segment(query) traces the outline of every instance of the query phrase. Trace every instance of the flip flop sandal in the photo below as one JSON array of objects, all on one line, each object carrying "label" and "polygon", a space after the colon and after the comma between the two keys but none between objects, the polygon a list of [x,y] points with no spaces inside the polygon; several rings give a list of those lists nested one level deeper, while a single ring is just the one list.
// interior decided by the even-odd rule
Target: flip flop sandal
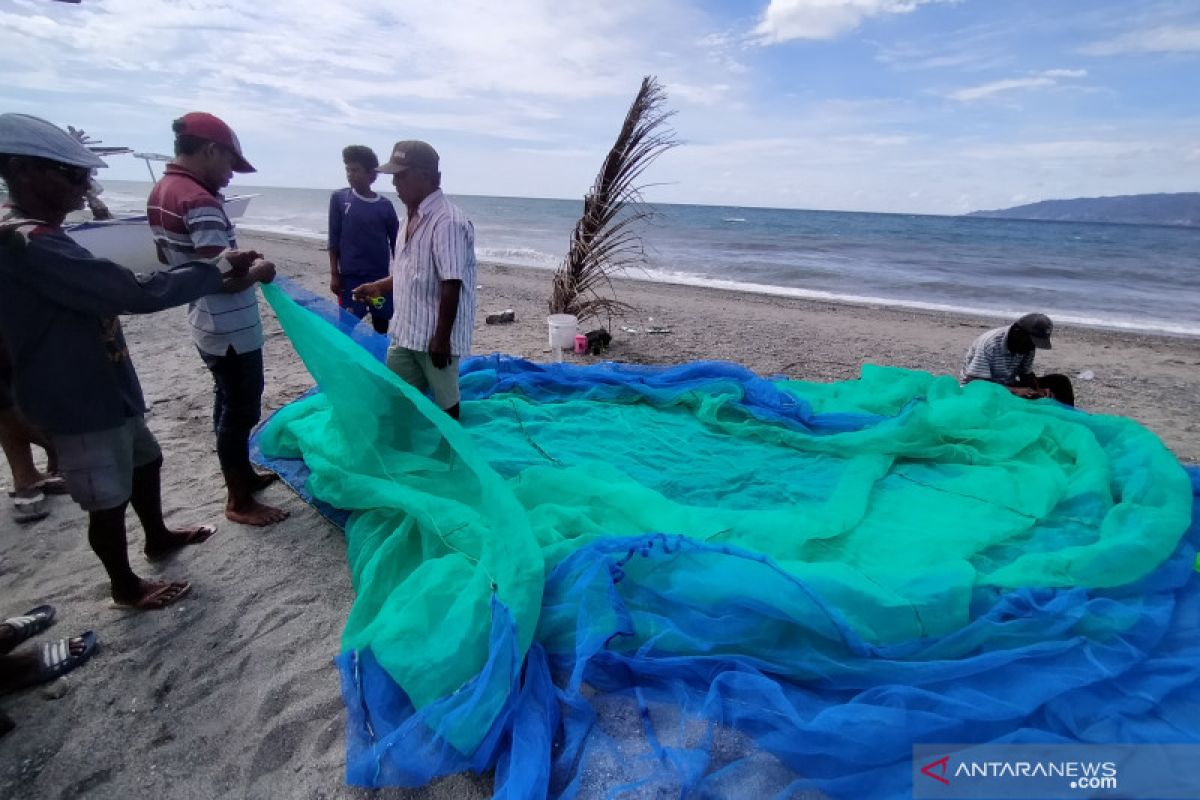
[{"label": "flip flop sandal", "polygon": [[46,682],[59,678],[80,666],[90,659],[98,647],[97,637],[92,631],[88,631],[75,638],[84,641],[84,650],[78,654],[72,654],[70,647],[71,640],[65,639],[43,644],[38,663],[38,677],[40,682]]},{"label": "flip flop sandal", "polygon": [[121,609],[131,609],[139,611],[151,611],[164,609],[172,605],[188,594],[191,588],[190,582],[168,582],[132,603],[113,601],[113,607]]},{"label": "flip flop sandal", "polygon": [[33,486],[48,495],[62,495],[68,493],[68,488],[64,477],[60,475],[50,475]]},{"label": "flip flop sandal", "polygon": [[181,544],[169,550],[154,554],[146,553],[146,559],[151,562],[161,561],[172,557],[180,552],[184,547],[197,545],[205,542],[217,533],[217,526],[209,524],[197,526],[186,534]]},{"label": "flip flop sandal", "polygon": [[36,521],[47,517],[50,511],[46,507],[45,495],[39,490],[23,490],[19,492],[8,492],[12,502],[13,515],[16,522],[22,523]]},{"label": "flip flop sandal", "polygon": [[0,624],[11,626],[14,632],[11,641],[14,647],[48,628],[53,624],[56,613],[55,607],[48,605],[42,605],[28,611],[23,615],[3,620]]}]

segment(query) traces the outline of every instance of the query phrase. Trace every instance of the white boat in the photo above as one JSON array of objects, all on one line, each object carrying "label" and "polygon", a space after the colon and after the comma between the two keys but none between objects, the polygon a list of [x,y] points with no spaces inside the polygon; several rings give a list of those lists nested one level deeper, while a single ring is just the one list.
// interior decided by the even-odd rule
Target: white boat
[{"label": "white boat", "polygon": [[[97,221],[93,220],[67,224],[64,229],[69,236],[96,256],[114,261],[136,272],[156,271],[166,267],[158,261],[156,248],[148,222],[147,215],[119,216],[111,220]],[[227,214],[232,221],[242,216],[254,195],[227,196],[224,205]]]},{"label": "white boat", "polygon": [[[157,252],[146,215],[125,215],[102,221],[92,220],[70,222],[63,228],[69,236],[96,256],[114,261],[136,272],[145,272],[158,270],[166,268],[158,259]],[[224,208],[231,221],[243,216],[251,199],[256,195],[235,195],[224,198]],[[150,153],[135,153],[127,148],[103,148],[105,156],[128,153],[145,160],[153,182],[158,180],[148,162],[153,161],[171,161],[169,156]]]}]

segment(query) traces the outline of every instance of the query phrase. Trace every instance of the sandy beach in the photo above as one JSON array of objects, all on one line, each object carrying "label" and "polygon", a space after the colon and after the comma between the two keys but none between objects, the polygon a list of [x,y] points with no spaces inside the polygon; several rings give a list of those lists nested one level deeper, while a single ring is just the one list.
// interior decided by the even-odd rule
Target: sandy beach
[{"label": "sandy beach", "polygon": [[[473,798],[491,795],[487,776],[453,776],[422,790],[367,793],[343,785],[343,711],[333,658],[352,597],[342,534],[282,485],[269,490],[265,498],[292,513],[285,523],[261,531],[229,523],[221,515],[224,496],[211,430],[211,381],[188,338],[183,309],[123,321],[150,408],[148,422],[164,450],[163,494],[168,523],[219,522],[218,536],[164,564],[149,565],[140,557],[141,531],[130,514],[131,560],[140,573],[193,580],[192,595],[167,611],[139,614],[111,609],[103,570],[87,546],[85,515],[66,498],[52,498],[49,518],[22,527],[0,513],[0,573],[5,617],[48,601],[58,607],[57,637],[95,629],[102,646],[95,660],[52,687],[28,690],[0,701],[19,728],[0,739],[0,798],[230,797],[245,798]],[[663,365],[712,358],[738,362],[761,374],[820,381],[853,379],[864,362],[954,373],[973,337],[1005,320],[832,303],[624,280],[617,284],[617,296],[639,310],[613,322],[610,360]],[[1056,329],[1054,350],[1037,355],[1038,372],[1094,373],[1094,380],[1076,380],[1077,404],[1090,412],[1130,416],[1153,430],[1184,463],[1200,463],[1200,340],[1061,326]],[[483,264],[473,353],[503,352],[547,361],[545,306],[551,275],[545,271]],[[326,291],[329,266],[316,241],[242,233],[241,244],[265,252],[285,274],[313,291]],[[307,391],[312,382],[264,303],[267,414]],[[484,325],[485,314],[514,309],[515,324]],[[670,333],[646,334],[646,327],[669,329]]]}]

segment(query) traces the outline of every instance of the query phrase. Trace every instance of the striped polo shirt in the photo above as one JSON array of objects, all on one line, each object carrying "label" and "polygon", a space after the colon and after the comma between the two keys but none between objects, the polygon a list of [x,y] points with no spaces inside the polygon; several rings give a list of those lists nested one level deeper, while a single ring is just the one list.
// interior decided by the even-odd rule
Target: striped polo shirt
[{"label": "striped polo shirt", "polygon": [[[425,352],[436,329],[442,281],[456,279],[462,282],[458,312],[451,334],[451,351],[454,356],[469,355],[474,322],[476,266],[473,225],[461,210],[447,200],[441,190],[436,190],[421,202],[410,233],[396,250],[392,263],[394,314],[389,327],[390,343],[396,346]],[[407,223],[401,229],[409,231]]]},{"label": "striped polo shirt", "polygon": [[991,330],[979,336],[968,350],[960,371],[960,383],[964,384],[970,379],[982,379],[1008,386],[1016,385],[1019,375],[1032,372],[1035,353],[1034,349],[1025,354],[1012,353],[1007,346],[1007,340],[1009,325]]},{"label": "striped polo shirt", "polygon": [[[147,212],[152,233],[159,248],[160,260],[172,267],[200,260],[200,250],[215,261],[214,249],[222,250],[236,246],[234,226],[225,213],[221,196],[210,191],[195,174],[173,162],[155,186],[148,199]],[[231,346],[236,353],[252,352],[263,347],[264,340],[255,285],[235,294],[220,293],[206,296],[189,304],[188,316],[193,341],[202,352],[218,356],[225,355]]]}]

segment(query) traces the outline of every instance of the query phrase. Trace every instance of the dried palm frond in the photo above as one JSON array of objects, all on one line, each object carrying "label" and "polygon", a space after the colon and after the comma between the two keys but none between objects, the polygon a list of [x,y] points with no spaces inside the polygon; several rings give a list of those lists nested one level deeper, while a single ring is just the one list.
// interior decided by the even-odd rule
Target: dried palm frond
[{"label": "dried palm frond", "polygon": [[620,132],[584,201],[583,213],[574,230],[569,251],[554,276],[549,308],[551,313],[573,314],[580,320],[633,308],[614,298],[611,280],[613,274],[631,267],[645,266],[645,255],[637,228],[638,223],[654,214],[642,201],[641,190],[646,186],[636,181],[655,158],[678,143],[666,122],[674,113],[665,111],[666,93],[654,76],[647,76],[629,109]]}]

